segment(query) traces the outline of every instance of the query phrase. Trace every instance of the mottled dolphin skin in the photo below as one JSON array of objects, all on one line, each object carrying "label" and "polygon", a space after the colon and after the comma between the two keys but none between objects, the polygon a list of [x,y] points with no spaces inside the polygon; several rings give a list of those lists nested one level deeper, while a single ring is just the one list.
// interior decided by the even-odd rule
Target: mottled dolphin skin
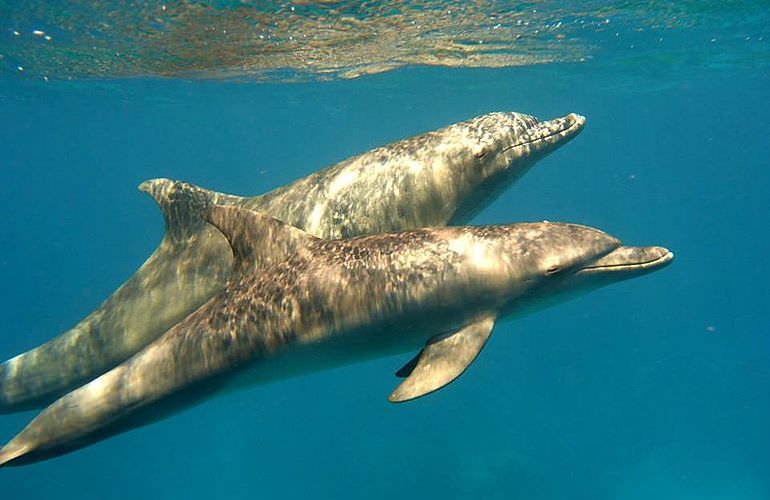
[{"label": "mottled dolphin skin", "polygon": [[[33,462],[70,451],[122,431],[157,420],[230,387],[265,382],[368,359],[423,348],[418,357],[396,373],[406,378],[388,398],[394,402],[408,401],[441,388],[459,376],[480,353],[497,320],[524,313],[604,285],[644,274],[667,265],[674,256],[663,247],[623,247],[618,240],[596,229],[573,224],[543,222],[480,227],[444,227],[329,241],[320,239],[261,214],[236,207],[213,206],[206,217],[226,235],[235,255],[234,273],[226,288],[135,356],[47,407],[0,451],[0,464]],[[271,253],[288,257],[265,268],[264,240],[272,243]]]},{"label": "mottled dolphin skin", "polygon": [[140,189],[149,193],[159,204],[165,219],[166,233],[159,247],[138,271],[96,310],[71,329],[47,343],[0,364],[0,414],[44,406],[61,395],[108,370],[140,350],[223,288],[231,267],[231,254],[225,239],[199,217],[202,209],[211,204],[233,205],[261,211],[322,238],[342,238],[422,227],[464,223],[539,160],[580,133],[586,119],[574,114],[544,122],[520,113],[492,113],[387,145],[349,159],[266,194],[248,198],[212,192],[188,184],[162,179],[142,183]]}]

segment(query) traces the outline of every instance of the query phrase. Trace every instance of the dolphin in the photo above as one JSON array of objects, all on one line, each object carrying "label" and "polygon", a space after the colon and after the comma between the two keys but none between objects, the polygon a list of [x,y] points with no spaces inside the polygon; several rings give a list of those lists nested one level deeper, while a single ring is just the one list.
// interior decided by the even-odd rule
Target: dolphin
[{"label": "dolphin", "polygon": [[[211,206],[205,217],[226,235],[235,257],[234,272],[225,289],[130,359],[48,406],[0,451],[0,464],[31,462],[55,456],[168,415],[226,389],[262,383],[421,348],[419,354],[396,373],[405,379],[389,396],[391,402],[405,402],[436,391],[461,375],[479,354],[497,321],[538,309],[595,288],[648,273],[667,265],[674,257],[666,248],[623,246],[619,240],[596,229],[574,224],[541,222],[479,227],[465,226],[424,229],[339,240],[323,240],[264,215],[238,207]],[[266,255],[285,256],[270,263]]]},{"label": "dolphin", "polygon": [[200,217],[201,210],[210,205],[232,205],[260,211],[324,239],[339,238],[466,222],[544,156],[574,138],[583,129],[586,119],[574,113],[545,122],[521,113],[495,112],[384,146],[346,160],[260,196],[240,197],[206,190],[190,184],[163,179],[144,182],[138,187],[156,199],[165,219],[165,234],[158,248],[140,268],[98,308],[70,330],[33,349],[0,364],[0,414],[39,407],[128,359],[223,288],[230,273],[232,259],[227,241]]}]

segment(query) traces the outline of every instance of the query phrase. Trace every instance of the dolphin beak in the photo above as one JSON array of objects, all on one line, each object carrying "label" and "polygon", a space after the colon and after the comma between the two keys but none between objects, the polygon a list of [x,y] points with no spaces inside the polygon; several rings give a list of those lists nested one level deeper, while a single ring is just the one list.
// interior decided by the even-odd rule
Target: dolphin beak
[{"label": "dolphin beak", "polygon": [[665,248],[656,246],[644,247],[621,246],[579,270],[579,274],[609,273],[622,272],[632,272],[635,274],[640,271],[652,271],[663,267],[669,264],[673,258],[673,253]]},{"label": "dolphin beak", "polygon": [[586,119],[584,116],[574,113],[570,113],[564,117],[548,121],[547,123],[559,130],[557,134],[564,138],[568,137],[570,138],[582,131],[586,123]]},{"label": "dolphin beak", "polygon": [[563,117],[541,122],[531,136],[530,142],[539,145],[551,145],[560,144],[569,141],[582,131],[586,123],[586,118],[575,113],[571,113]]},{"label": "dolphin beak", "polygon": [[525,116],[525,122],[526,132],[522,133],[519,141],[505,148],[501,151],[513,159],[524,157],[535,154],[539,157],[567,143],[581,132],[585,125],[586,118],[573,112],[563,117],[545,121],[538,121],[535,117]]}]

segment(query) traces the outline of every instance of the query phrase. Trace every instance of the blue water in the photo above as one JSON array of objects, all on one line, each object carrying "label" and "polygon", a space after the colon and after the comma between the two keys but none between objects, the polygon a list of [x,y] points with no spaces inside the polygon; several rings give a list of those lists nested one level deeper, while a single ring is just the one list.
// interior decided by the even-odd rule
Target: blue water
[{"label": "blue water", "polygon": [[[630,244],[666,246],[675,252],[675,262],[664,270],[498,326],[482,355],[456,383],[426,398],[400,406],[385,400],[397,382],[393,373],[409,356],[373,361],[223,396],[163,421],[43,463],[0,471],[1,498],[394,498],[587,499],[770,500],[770,306],[770,140],[766,137],[770,105],[770,72],[693,65],[675,73],[601,69],[589,62],[500,69],[407,68],[348,81],[289,84],[142,78],[124,80],[31,81],[6,74],[0,81],[0,282],[2,287],[0,353],[5,358],[30,348],[71,327],[125,280],[157,245],[163,222],[154,203],[135,186],[149,177],[172,177],[230,193],[257,194],[372,147],[490,111],[513,110],[549,118],[576,111],[588,117],[583,134],[544,160],[473,222],[498,223],[541,219],[578,222],[602,228]],[[12,437],[35,413],[0,416],[0,442]]]}]

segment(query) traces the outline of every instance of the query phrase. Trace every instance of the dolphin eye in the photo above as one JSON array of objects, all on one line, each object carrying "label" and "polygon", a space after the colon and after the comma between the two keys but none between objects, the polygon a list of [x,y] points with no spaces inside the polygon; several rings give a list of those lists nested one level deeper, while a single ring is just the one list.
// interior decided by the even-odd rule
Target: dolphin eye
[{"label": "dolphin eye", "polygon": [[558,273],[561,269],[557,266],[551,266],[546,270],[545,274],[548,276]]}]

